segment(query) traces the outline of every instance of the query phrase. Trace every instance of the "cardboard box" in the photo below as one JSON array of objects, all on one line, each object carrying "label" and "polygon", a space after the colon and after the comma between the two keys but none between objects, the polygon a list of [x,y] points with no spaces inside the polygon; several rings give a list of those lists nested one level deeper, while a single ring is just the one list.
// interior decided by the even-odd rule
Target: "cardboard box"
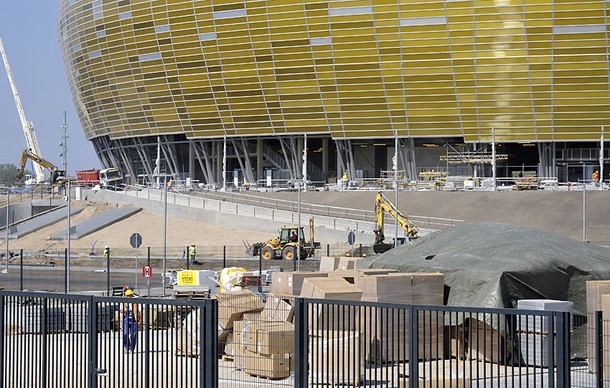
[{"label": "cardboard box", "polygon": [[596,340],[595,333],[595,320],[594,313],[597,311],[603,311],[605,316],[610,313],[610,309],[605,312],[602,307],[602,296],[606,294],[610,294],[610,280],[591,280],[586,282],[587,312],[588,315],[586,327],[587,333],[587,351],[589,371],[592,373],[596,373],[597,367],[597,359],[595,349],[595,344]]},{"label": "cardboard box", "polygon": [[355,282],[354,278],[358,277],[374,275],[385,275],[391,273],[396,273],[396,269],[352,269],[350,270],[338,270],[329,273],[329,277],[340,277],[352,284],[356,283]]},{"label": "cardboard box", "polygon": [[361,348],[360,333],[352,331],[325,331],[319,333],[319,336],[309,337],[309,359],[310,385],[314,386],[323,384],[327,384],[335,386],[348,384],[354,386],[360,383],[364,372],[364,360],[361,353]]},{"label": "cardboard box", "polygon": [[[448,378],[434,379],[436,378],[419,379],[416,387],[420,388],[470,388],[471,384],[470,379],[466,377],[446,377]],[[399,388],[410,388],[410,381],[408,377],[399,377]]]},{"label": "cardboard box", "polygon": [[290,356],[289,354],[272,354],[268,355],[253,353],[247,350],[246,350],[244,355],[245,363],[244,371],[251,375],[273,379],[283,379],[289,377],[291,369]]},{"label": "cardboard box", "polygon": [[[362,301],[408,304],[433,305],[443,305],[444,277],[441,273],[399,273],[394,274],[359,277],[355,278],[354,284],[363,290]],[[379,363],[405,361],[409,361],[409,337],[410,319],[408,311],[403,309],[375,308],[366,308],[362,314],[360,326],[364,335],[364,352],[366,360],[375,364]],[[418,319],[418,354],[420,359],[428,360],[440,358],[443,354],[443,340],[444,332],[442,315],[435,312],[420,312]]]},{"label": "cardboard box", "polygon": [[323,256],[320,259],[320,266],[319,268],[320,272],[329,272],[334,271],[338,268],[340,259],[339,257]]},{"label": "cardboard box", "polygon": [[360,300],[362,297],[362,290],[356,286],[340,278],[334,278],[326,277],[324,278],[309,278],[304,281],[301,293],[301,297],[317,299]]},{"label": "cardboard box", "polygon": [[328,273],[318,272],[274,272],[272,275],[272,280],[270,293],[276,294],[295,295],[297,296],[301,294],[301,291],[304,280],[308,278],[313,278],[328,277]]},{"label": "cardboard box", "polygon": [[294,325],[288,323],[274,322],[252,322],[249,326],[245,334],[243,330],[241,334],[248,337],[244,340],[242,336],[241,340],[245,350],[255,353],[266,354],[275,354],[294,353]]},{"label": "cardboard box", "polygon": [[264,306],[263,302],[259,296],[248,290],[237,291],[215,294],[214,296],[218,301],[218,321],[220,326],[224,329],[231,329],[234,322],[241,319],[244,313],[253,312],[259,312],[263,310]]},{"label": "cardboard box", "polygon": [[359,257],[340,257],[339,259],[339,263],[337,269],[338,270],[346,270],[355,269],[357,264],[357,261],[364,259],[365,258]]},{"label": "cardboard box", "polygon": [[506,348],[505,349],[506,340],[497,330],[486,323],[475,319],[469,319],[461,326],[463,331],[458,337],[458,354],[464,354],[468,360],[479,360],[489,362],[502,364],[505,362]]},{"label": "cardboard box", "polygon": [[[308,327],[311,333],[315,334],[319,330],[325,330],[348,331],[357,330],[359,325],[360,306],[347,306],[323,304],[314,304],[310,306]],[[305,298],[346,300],[359,301],[362,296],[362,291],[357,287],[340,278],[311,278],[305,280],[301,296]]]},{"label": "cardboard box", "polygon": [[294,311],[294,296],[283,296],[269,293],[264,308],[261,314],[262,319],[265,320],[291,323],[293,321]]},{"label": "cardboard box", "polygon": [[[186,316],[180,327],[176,341],[176,353],[182,355],[196,357],[200,355],[200,344],[199,340],[200,326],[199,311],[195,310]],[[218,331],[222,331],[221,327]]]},{"label": "cardboard box", "polygon": [[386,275],[365,276],[356,278],[353,284],[363,291],[362,301],[384,302],[407,304],[443,305],[444,291],[444,275],[440,273],[390,273]]}]

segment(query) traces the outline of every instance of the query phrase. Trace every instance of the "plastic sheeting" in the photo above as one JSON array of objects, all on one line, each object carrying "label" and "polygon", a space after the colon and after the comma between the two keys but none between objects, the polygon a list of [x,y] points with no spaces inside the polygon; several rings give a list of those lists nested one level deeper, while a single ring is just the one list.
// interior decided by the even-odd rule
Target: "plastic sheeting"
[{"label": "plastic sheeting", "polygon": [[581,326],[586,318],[586,280],[610,279],[610,249],[568,239],[560,235],[542,230],[499,223],[483,223],[462,224],[412,241],[408,245],[399,246],[383,254],[358,261],[359,268],[392,268],[402,272],[439,272],[445,275],[446,305],[476,307],[516,307],[518,299],[545,299],[566,300],[574,302],[575,326]]}]

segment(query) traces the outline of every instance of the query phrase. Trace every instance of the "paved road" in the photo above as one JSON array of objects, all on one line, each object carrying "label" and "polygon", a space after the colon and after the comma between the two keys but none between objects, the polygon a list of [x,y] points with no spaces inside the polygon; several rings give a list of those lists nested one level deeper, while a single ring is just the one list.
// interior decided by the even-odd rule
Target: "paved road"
[{"label": "paved road", "polygon": [[[19,266],[9,266],[8,273],[0,273],[0,286],[6,290],[20,290],[21,275],[23,278],[23,290],[38,291],[54,291],[63,292],[65,289],[65,272],[64,267],[42,266],[24,266],[24,270],[22,275]],[[103,291],[107,290],[107,274],[101,270],[87,267],[72,267],[70,271],[70,292],[97,291]],[[111,270],[110,275],[110,287],[128,284],[134,287],[136,277],[135,270]],[[160,274],[150,278],[151,282],[151,288],[162,287],[162,279]],[[138,286],[143,289],[146,288],[146,279],[142,277],[142,273],[138,273]]]}]

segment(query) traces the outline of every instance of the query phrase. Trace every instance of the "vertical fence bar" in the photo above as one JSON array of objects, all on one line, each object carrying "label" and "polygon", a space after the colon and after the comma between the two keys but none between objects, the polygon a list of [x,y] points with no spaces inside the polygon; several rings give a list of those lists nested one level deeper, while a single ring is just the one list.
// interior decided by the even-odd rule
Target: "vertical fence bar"
[{"label": "vertical fence bar", "polygon": [[42,343],[42,347],[40,356],[39,360],[41,360],[41,366],[40,381],[41,387],[47,387],[47,377],[48,371],[47,366],[49,361],[48,354],[48,340],[49,340],[47,324],[51,321],[48,317],[48,298],[43,297],[42,314],[40,324],[42,327],[42,337],[41,339]]},{"label": "vertical fence bar", "polygon": [[604,334],[603,325],[603,311],[595,311],[595,341],[596,367],[596,377],[597,387],[602,388],[604,380],[603,371],[603,362],[604,364],[603,355],[604,348],[603,345],[603,339]]},{"label": "vertical fence bar", "polygon": [[68,292],[68,265],[69,267],[68,260],[68,252],[67,248],[65,248],[64,253],[65,260],[64,277],[64,288],[66,295]]},{"label": "vertical fence bar", "polygon": [[23,253],[23,249],[21,249],[20,252],[20,291],[23,291]]},{"label": "vertical fence bar", "polygon": [[87,328],[88,356],[87,354],[88,363],[89,388],[97,388],[97,345],[96,347],[97,339],[97,306],[94,298],[92,295],[87,302],[86,308],[88,323]]},{"label": "vertical fence bar", "polygon": [[5,294],[4,296],[0,290],[0,388],[4,388],[4,377],[5,355],[5,350],[4,352],[5,346],[5,333],[4,331],[6,326],[5,321],[4,308],[5,310]]},{"label": "vertical fence bar", "polygon": [[[308,359],[308,331],[307,302],[302,298],[295,298],[295,309],[294,313],[295,329],[295,342],[294,346],[295,362],[295,388],[306,388],[308,385],[308,371],[307,367]],[[316,360],[318,355],[312,354],[312,360]]]},{"label": "vertical fence bar", "polygon": [[106,268],[107,292],[107,296],[111,296],[110,277],[110,263],[111,255],[110,248],[108,248],[108,256],[106,259]]},{"label": "vertical fence bar", "polygon": [[187,246],[186,251],[186,269],[189,270],[190,268],[190,246]]},{"label": "vertical fence bar", "polygon": [[200,343],[206,345],[200,348],[200,370],[203,371],[200,381],[200,388],[217,388],[219,375],[218,370],[218,360],[217,356],[218,344],[218,338],[216,334],[218,327],[218,308],[217,301],[213,299],[208,299],[204,304],[200,306],[200,321],[206,323],[201,326],[199,335]]},{"label": "vertical fence bar", "polygon": [[570,315],[567,311],[557,313],[557,336],[558,340],[557,347],[557,387],[571,387],[570,364]]},{"label": "vertical fence bar", "polygon": [[419,375],[418,364],[418,324],[417,309],[412,305],[408,305],[407,309],[409,316],[409,363],[409,386],[417,388],[418,384]]}]

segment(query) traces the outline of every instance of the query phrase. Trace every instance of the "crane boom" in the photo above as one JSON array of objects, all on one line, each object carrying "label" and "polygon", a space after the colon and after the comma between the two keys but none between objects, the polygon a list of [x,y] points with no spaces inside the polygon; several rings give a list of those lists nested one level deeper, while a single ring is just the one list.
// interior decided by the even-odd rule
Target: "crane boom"
[{"label": "crane boom", "polygon": [[[40,149],[32,123],[28,122],[25,113],[18,91],[16,87],[6,53],[1,38],[0,40],[0,53],[2,56],[6,72],[12,91],[16,106],[18,111],[26,141],[27,147],[33,155],[41,155]],[[44,173],[43,166],[38,162],[33,160],[34,174],[35,174],[37,183],[42,183],[44,180]]]}]

